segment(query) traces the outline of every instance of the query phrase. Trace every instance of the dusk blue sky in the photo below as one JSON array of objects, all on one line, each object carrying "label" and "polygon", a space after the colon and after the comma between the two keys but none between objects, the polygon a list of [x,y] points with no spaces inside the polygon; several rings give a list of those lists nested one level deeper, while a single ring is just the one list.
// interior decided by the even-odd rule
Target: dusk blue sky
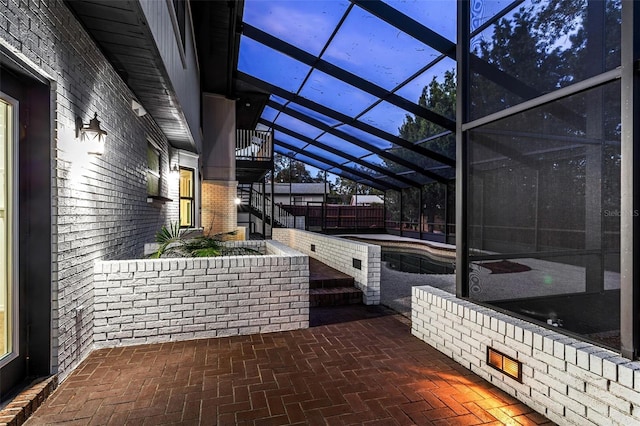
[{"label": "dusk blue sky", "polygon": [[[342,0],[317,0],[313,1],[287,0],[246,0],[243,19],[246,23],[366,80],[411,102],[417,103],[423,89],[434,78],[442,81],[445,71],[455,70],[455,62],[358,6]],[[243,35],[241,41],[238,67],[241,71],[396,136],[407,115],[414,115],[403,109],[261,44]],[[452,0],[386,0],[387,4],[455,43],[456,2]],[[262,118],[374,164],[384,164],[383,159],[367,150],[267,106],[264,111]],[[391,149],[391,143],[354,127],[272,95],[273,101],[310,116],[381,149]],[[339,163],[352,164],[346,160],[277,131],[276,139]],[[299,153],[294,157],[333,172],[339,172],[330,166],[313,161]],[[491,1],[491,8],[501,10],[503,2]],[[379,173],[370,171],[373,176]]]},{"label": "dusk blue sky", "polygon": [[[355,75],[410,102],[417,103],[423,89],[434,79],[442,81],[447,71],[455,70],[455,61],[370,13],[359,5],[346,0],[246,0],[243,19],[246,23],[288,43],[332,65]],[[393,135],[398,135],[398,130],[410,112],[260,43],[244,35],[241,39],[238,69],[241,71],[299,96]],[[456,0],[383,0],[387,5],[452,42],[456,43]],[[262,118],[335,148],[353,156],[384,165],[385,161],[378,156],[366,158],[371,152],[365,147],[360,147],[267,106],[264,111]],[[514,1],[510,0],[471,0],[472,48],[480,39],[491,40],[493,26],[482,26],[494,16],[511,18],[521,6],[537,4],[537,0]],[[272,95],[271,100],[283,106],[302,113],[381,149],[392,149],[392,144],[369,133],[297,104]],[[276,139],[342,164],[349,164],[346,159],[325,152],[318,148],[308,148],[307,143],[276,131]],[[332,172],[339,172],[328,165],[309,161]],[[302,154],[295,154],[296,158],[302,159]]]}]

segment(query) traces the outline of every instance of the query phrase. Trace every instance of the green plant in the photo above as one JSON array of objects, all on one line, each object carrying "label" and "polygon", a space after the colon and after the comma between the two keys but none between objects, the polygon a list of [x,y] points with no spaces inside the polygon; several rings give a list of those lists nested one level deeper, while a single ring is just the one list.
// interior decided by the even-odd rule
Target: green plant
[{"label": "green plant", "polygon": [[182,247],[188,256],[197,257],[210,257],[219,256],[222,251],[222,247],[221,240],[215,238],[217,236],[209,237],[201,236],[190,240],[184,241]]},{"label": "green plant", "polygon": [[259,254],[259,252],[253,249],[238,247],[231,249],[224,247],[223,242],[230,239],[228,238],[236,234],[236,231],[216,234],[209,236],[196,235],[191,232],[180,229],[178,222],[169,224],[169,227],[163,225],[156,235],[155,240],[159,245],[157,250],[149,258],[174,257],[212,257],[224,255],[228,255]]},{"label": "green plant", "polygon": [[155,240],[159,245],[158,250],[149,257],[153,258],[159,258],[168,253],[171,250],[168,250],[170,245],[180,242],[182,233],[179,226],[178,222],[174,222],[169,225],[169,228],[163,225],[160,230],[156,233]]}]

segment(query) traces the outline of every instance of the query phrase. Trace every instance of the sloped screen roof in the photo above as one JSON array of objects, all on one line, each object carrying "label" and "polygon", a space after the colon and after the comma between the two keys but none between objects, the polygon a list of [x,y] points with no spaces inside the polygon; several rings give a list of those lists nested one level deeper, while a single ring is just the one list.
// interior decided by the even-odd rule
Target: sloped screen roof
[{"label": "sloped screen roof", "polygon": [[[238,66],[238,79],[272,94],[258,123],[274,130],[275,151],[326,171],[384,190],[415,186],[434,181],[444,182],[454,177],[455,129],[455,66],[456,2],[448,0],[367,0],[283,1],[245,0]],[[434,82],[451,90],[436,99],[423,90]]]}]

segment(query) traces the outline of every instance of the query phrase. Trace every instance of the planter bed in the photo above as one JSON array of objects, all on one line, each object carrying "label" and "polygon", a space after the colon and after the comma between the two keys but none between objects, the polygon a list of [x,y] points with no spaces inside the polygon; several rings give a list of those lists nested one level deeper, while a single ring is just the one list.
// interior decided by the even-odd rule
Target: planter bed
[{"label": "planter bed", "polygon": [[94,273],[94,341],[96,347],[109,347],[147,343],[271,332],[307,328],[309,323],[309,265],[307,256],[275,241],[226,242],[229,247],[249,247],[265,254],[241,256],[226,256],[206,258],[169,258],[96,262]]}]

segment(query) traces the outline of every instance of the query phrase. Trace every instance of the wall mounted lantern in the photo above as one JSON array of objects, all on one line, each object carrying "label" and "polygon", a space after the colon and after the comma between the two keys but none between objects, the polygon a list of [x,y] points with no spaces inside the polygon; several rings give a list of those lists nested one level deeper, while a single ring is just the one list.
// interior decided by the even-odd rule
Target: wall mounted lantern
[{"label": "wall mounted lantern", "polygon": [[180,172],[180,171],[179,167],[177,163],[174,163],[170,170],[171,176],[175,177],[174,178],[179,176]]},{"label": "wall mounted lantern", "polygon": [[107,132],[101,129],[100,122],[97,118],[97,111],[88,124],[84,124],[80,118],[77,118],[76,123],[76,137],[89,144],[87,153],[91,154],[100,155],[104,154],[104,148],[106,140]]},{"label": "wall mounted lantern", "polygon": [[139,117],[141,117],[147,114],[146,110],[143,108],[141,104],[134,99],[132,99],[131,104],[132,109],[135,114]]}]

